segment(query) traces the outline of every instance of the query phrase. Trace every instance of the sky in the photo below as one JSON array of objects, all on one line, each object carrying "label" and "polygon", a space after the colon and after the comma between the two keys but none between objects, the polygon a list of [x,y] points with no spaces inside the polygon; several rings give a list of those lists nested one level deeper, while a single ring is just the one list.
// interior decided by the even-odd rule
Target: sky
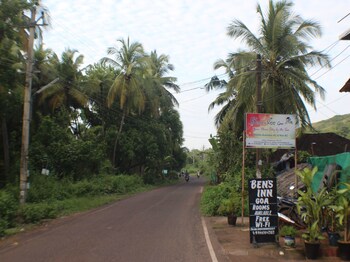
[{"label": "sky", "polygon": [[[218,95],[220,91],[206,92],[203,88],[212,76],[222,75],[223,71],[213,69],[213,65],[217,59],[225,59],[230,52],[247,49],[244,43],[227,35],[227,28],[234,19],[242,21],[254,34],[258,35],[259,19],[256,9],[258,2],[266,12],[268,0],[162,0],[41,0],[42,4],[48,9],[51,19],[51,27],[44,29],[43,40],[46,48],[51,48],[60,56],[66,48],[75,49],[84,56],[84,65],[96,63],[102,58],[107,56],[107,47],[117,46],[117,40],[130,38],[132,42],[139,41],[147,52],[156,50],[158,54],[168,55],[175,69],[170,75],[176,77],[182,92],[174,95],[179,103],[179,110],[184,132],[184,146],[190,149],[210,149],[209,136],[217,134],[213,119],[220,108],[215,108],[208,113],[208,106]],[[350,29],[350,0],[294,0],[293,11],[304,19],[311,19],[320,23],[323,33],[322,37],[312,40],[309,44],[316,50],[328,54],[332,65],[332,69],[318,67],[308,68],[309,75],[326,90],[326,98],[317,97],[317,111],[308,106],[310,116],[313,123],[339,115],[350,114],[350,93],[339,93],[340,89],[350,77],[350,41],[339,41],[339,36]]]}]

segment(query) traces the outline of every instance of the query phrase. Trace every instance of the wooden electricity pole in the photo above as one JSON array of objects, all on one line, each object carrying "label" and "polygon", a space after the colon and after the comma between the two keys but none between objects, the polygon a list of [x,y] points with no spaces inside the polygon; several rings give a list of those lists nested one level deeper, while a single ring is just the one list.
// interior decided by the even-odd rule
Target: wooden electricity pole
[{"label": "wooden electricity pole", "polygon": [[36,7],[31,8],[31,17],[29,27],[29,34],[27,56],[26,75],[25,79],[24,98],[23,112],[22,135],[21,155],[20,164],[20,204],[24,204],[26,202],[27,188],[28,166],[29,135],[30,125],[30,114],[31,108],[32,90],[32,73],[34,52],[33,51],[34,40],[34,36],[36,24],[35,18],[36,14]]},{"label": "wooden electricity pole", "polygon": [[[261,64],[261,55],[259,54],[257,54],[256,67],[256,111],[257,113],[261,113],[262,102],[261,91],[261,71],[262,73]],[[256,176],[257,178],[261,178],[261,174],[260,165],[261,164],[260,159],[261,150],[258,147],[256,150]]]}]

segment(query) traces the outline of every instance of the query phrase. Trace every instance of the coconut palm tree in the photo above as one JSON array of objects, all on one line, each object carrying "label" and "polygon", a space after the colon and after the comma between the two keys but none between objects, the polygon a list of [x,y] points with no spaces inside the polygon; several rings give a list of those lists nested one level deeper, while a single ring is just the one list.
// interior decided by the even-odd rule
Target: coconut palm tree
[{"label": "coconut palm tree", "polygon": [[110,88],[114,80],[115,76],[118,72],[113,68],[111,66],[107,66],[100,63],[95,63],[97,64],[90,65],[86,68],[83,83],[85,93],[89,96],[89,107],[85,108],[84,114],[87,118],[88,123],[93,126],[102,124],[104,131],[107,126],[115,125],[115,120],[113,117],[113,109],[111,110],[107,106],[107,95]]},{"label": "coconut palm tree", "polygon": [[[219,129],[224,120],[230,118],[225,116],[230,113],[230,109],[234,106],[236,94],[237,94],[235,90],[231,88],[226,81],[222,79],[220,80],[218,76],[214,76],[205,86],[206,91],[208,92],[215,89],[223,89],[224,91],[220,93],[216,99],[210,104],[208,110],[212,110],[216,106],[222,106],[221,110],[217,114],[215,117],[215,126]],[[230,79],[234,76],[235,70],[231,61],[220,59],[214,63],[214,70],[218,69],[223,68]]]},{"label": "coconut palm tree", "polygon": [[32,81],[32,96],[31,115],[32,119],[31,126],[32,132],[36,128],[39,123],[40,116],[41,114],[46,115],[50,114],[52,112],[52,108],[48,104],[44,103],[41,97],[44,93],[42,91],[50,87],[52,82],[57,82],[58,74],[53,62],[54,60],[51,58],[56,54],[50,49],[45,49],[42,45],[38,45],[34,50],[33,76]]},{"label": "coconut palm tree", "polygon": [[170,89],[178,93],[180,90],[179,86],[175,84],[177,78],[170,76],[166,76],[167,73],[174,70],[174,66],[169,63],[169,56],[162,54],[158,56],[156,49],[150,53],[146,60],[147,64],[147,71],[149,76],[145,80],[145,91],[149,101],[152,100],[152,102],[148,104],[152,114],[157,116],[161,113],[162,109],[164,110],[178,106],[178,102],[174,96],[169,90]]},{"label": "coconut palm tree", "polygon": [[[312,124],[309,117],[304,101],[316,109],[316,93],[324,98],[324,89],[308,75],[307,68],[315,65],[330,66],[327,56],[321,52],[313,51],[307,43],[310,39],[321,36],[321,28],[317,22],[310,20],[305,20],[291,11],[293,3],[285,0],[275,2],[270,0],[268,12],[264,13],[258,3],[257,10],[261,21],[259,35],[254,35],[244,23],[235,19],[227,28],[228,35],[235,39],[240,39],[250,49],[229,54],[226,63],[235,75],[230,75],[226,86],[227,98],[230,93],[234,94],[234,99],[226,100],[231,103],[225,114],[232,119],[234,126],[240,126],[242,112],[253,112],[256,104],[256,76],[255,63],[257,54],[261,54],[262,64],[262,107],[264,112],[286,114],[296,114],[302,128]],[[216,64],[217,68],[225,66],[225,64]]]},{"label": "coconut palm tree", "polygon": [[50,60],[56,72],[56,77],[58,81],[50,85],[51,86],[41,92],[39,98],[39,105],[46,104],[51,111],[51,113],[60,112],[65,119],[64,121],[68,121],[71,129],[75,135],[79,135],[79,109],[84,108],[88,103],[88,98],[81,90],[82,73],[80,68],[83,63],[83,55],[76,56],[77,50],[67,49],[62,53],[60,60],[56,54],[52,54]]},{"label": "coconut palm tree", "polygon": [[83,93],[79,91],[79,85],[82,75],[80,68],[83,63],[83,55],[78,55],[75,59],[75,55],[77,52],[77,50],[67,49],[61,54],[61,61],[56,54],[52,54],[52,62],[54,65],[59,81],[44,91],[43,91],[41,99],[48,102],[52,110],[54,110],[63,107],[70,112],[70,108],[78,108],[86,105],[87,101],[87,97]]},{"label": "coconut palm tree", "polygon": [[114,80],[109,90],[107,100],[109,106],[111,106],[117,98],[120,108],[122,111],[122,115],[114,146],[112,163],[114,167],[115,165],[116,149],[126,116],[132,113],[136,113],[140,114],[145,108],[146,99],[143,87],[145,71],[145,56],[142,44],[138,42],[131,43],[128,37],[128,40],[120,39],[116,41],[122,46],[111,47],[107,49],[107,54],[115,57],[114,58],[106,57],[101,59],[101,63],[114,67],[119,73]]}]

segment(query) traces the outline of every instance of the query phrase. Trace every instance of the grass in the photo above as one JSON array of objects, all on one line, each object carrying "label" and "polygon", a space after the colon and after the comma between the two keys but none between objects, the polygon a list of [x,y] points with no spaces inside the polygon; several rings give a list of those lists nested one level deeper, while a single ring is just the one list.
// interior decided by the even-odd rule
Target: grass
[{"label": "grass", "polygon": [[142,192],[148,191],[154,188],[153,186],[147,186],[149,187],[145,187],[138,189],[140,190],[135,191],[125,194],[116,194],[99,196],[89,197],[83,197],[71,199],[68,199],[61,202],[64,202],[64,208],[60,214],[60,216],[64,216],[73,214],[74,213],[87,211],[101,206],[109,204]]}]

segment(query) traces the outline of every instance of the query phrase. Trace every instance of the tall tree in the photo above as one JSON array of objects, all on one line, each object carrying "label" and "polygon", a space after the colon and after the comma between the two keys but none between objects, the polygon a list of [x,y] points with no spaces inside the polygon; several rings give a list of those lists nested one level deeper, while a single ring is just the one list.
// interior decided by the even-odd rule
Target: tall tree
[{"label": "tall tree", "polygon": [[88,98],[79,91],[79,85],[81,80],[82,74],[80,68],[83,63],[83,55],[79,55],[75,57],[77,50],[67,49],[61,54],[61,61],[56,54],[53,54],[52,61],[56,70],[59,81],[50,88],[49,88],[43,92],[43,99],[49,102],[52,110],[62,107],[66,108],[69,112],[70,107],[78,108],[86,104]]},{"label": "tall tree", "polygon": [[169,56],[162,54],[158,55],[155,49],[146,59],[147,65],[147,70],[149,77],[145,79],[150,81],[146,82],[145,90],[148,100],[152,99],[152,103],[149,104],[150,109],[152,115],[158,116],[162,110],[166,110],[175,106],[178,106],[178,102],[175,97],[169,90],[172,90],[178,93],[180,90],[179,86],[174,83],[178,80],[174,77],[166,75],[170,72],[174,70],[174,65],[169,63]]},{"label": "tall tree", "polygon": [[61,56],[61,61],[56,54],[53,54],[51,61],[54,65],[57,75],[58,81],[48,88],[43,91],[40,97],[40,103],[47,102],[53,113],[56,109],[56,111],[67,113],[68,120],[73,131],[78,135],[79,133],[77,121],[77,113],[76,109],[80,109],[87,105],[88,98],[81,90],[82,72],[80,68],[83,63],[83,55],[75,56],[78,50],[66,49]]},{"label": "tall tree", "polygon": [[24,0],[2,0],[0,3],[0,113],[0,120],[1,124],[0,133],[0,165],[5,168],[0,170],[0,185],[9,178],[11,160],[10,143],[9,133],[12,132],[12,136],[16,135],[16,140],[20,141],[20,135],[18,138],[18,130],[20,130],[18,112],[21,112],[20,106],[23,104],[20,101],[24,79],[24,75],[18,72],[24,71],[24,58],[21,52],[25,46],[25,42],[20,33],[25,25],[23,18],[23,12],[31,7],[32,4]]},{"label": "tall tree", "polygon": [[104,64],[98,63],[90,65],[86,68],[83,83],[85,92],[89,98],[89,104],[91,105],[84,110],[87,119],[88,125],[94,126],[98,125],[102,125],[104,129],[112,125],[115,126],[115,119],[112,118],[115,117],[114,109],[113,107],[111,111],[107,106],[107,95],[115,77],[118,73],[113,67],[104,65]]},{"label": "tall tree", "polygon": [[56,61],[56,54],[50,49],[45,49],[42,44],[35,48],[34,53],[33,73],[32,90],[32,117],[33,122],[31,128],[33,133],[33,127],[36,128],[39,123],[39,115],[41,114],[45,115],[50,114],[53,109],[46,103],[42,103],[43,98],[46,94],[41,91],[51,87],[53,83],[57,82],[58,78],[58,73],[55,67]]},{"label": "tall tree", "polygon": [[318,64],[322,66],[330,66],[327,56],[321,52],[313,51],[307,41],[321,35],[321,27],[317,22],[303,19],[292,11],[293,3],[285,0],[275,2],[270,0],[268,11],[265,15],[258,3],[257,12],[260,17],[260,26],[259,35],[254,35],[244,23],[235,19],[227,28],[228,35],[235,39],[240,39],[250,49],[229,54],[227,62],[234,71],[234,75],[229,77],[226,92],[235,92],[234,100],[228,100],[231,104],[225,114],[232,116],[233,125],[238,133],[242,120],[242,112],[253,112],[257,101],[255,96],[256,80],[255,60],[258,53],[262,58],[262,106],[264,112],[287,114],[296,114],[302,128],[312,124],[309,117],[304,101],[316,109],[316,93],[324,98],[324,89],[308,75],[307,68]]},{"label": "tall tree", "polygon": [[145,108],[145,103],[146,101],[143,86],[144,81],[145,65],[144,61],[145,57],[144,50],[142,44],[138,42],[130,42],[129,37],[127,40],[121,39],[117,40],[120,46],[112,47],[108,48],[107,55],[114,56],[113,58],[107,57],[102,58],[101,62],[106,65],[110,65],[120,72],[118,73],[112,84],[109,91],[107,100],[110,107],[116,99],[119,101],[119,106],[122,111],[122,115],[114,146],[112,163],[115,167],[116,149],[121,131],[125,120],[125,117],[131,113],[136,113],[140,114]]},{"label": "tall tree", "polygon": [[[221,80],[215,75],[205,86],[206,91],[208,92],[214,89],[219,89],[224,91],[218,95],[218,96],[209,106],[209,111],[213,109],[216,106],[222,106],[221,110],[217,114],[215,117],[215,124],[218,129],[223,123],[224,119],[229,119],[233,116],[228,116],[230,109],[234,106],[235,102],[236,92],[231,86],[227,85],[226,80]],[[224,67],[225,73],[230,78],[234,77],[235,73],[235,69],[234,66],[233,61],[220,59],[214,63],[214,69],[216,70]]]},{"label": "tall tree", "polygon": [[168,162],[168,166],[173,169],[180,169],[183,165],[186,158],[182,145],[184,140],[183,137],[183,126],[181,121],[180,116],[178,111],[174,109],[169,109],[164,111],[160,117],[160,121],[165,127],[164,131],[167,138],[167,146],[170,150],[170,154],[167,158],[169,163]]}]

